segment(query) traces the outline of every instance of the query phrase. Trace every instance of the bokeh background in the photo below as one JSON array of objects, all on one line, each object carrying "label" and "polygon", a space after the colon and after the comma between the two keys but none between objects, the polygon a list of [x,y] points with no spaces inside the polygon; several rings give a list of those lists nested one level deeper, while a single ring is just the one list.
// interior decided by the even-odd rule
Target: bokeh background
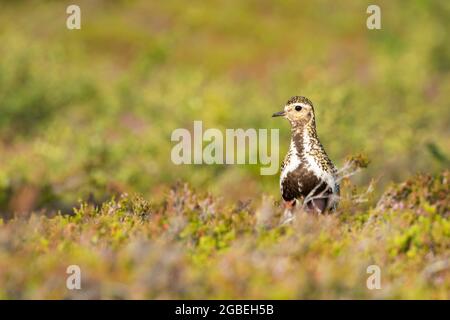
[{"label": "bokeh background", "polygon": [[170,160],[171,132],[176,128],[192,128],[194,120],[202,120],[205,128],[280,128],[280,160],[288,149],[289,127],[287,122],[269,117],[293,95],[306,95],[316,106],[319,135],[331,158],[340,166],[348,155],[365,154],[371,162],[369,168],[354,179],[366,182],[373,178],[379,179],[381,185],[392,180],[399,181],[418,171],[436,172],[449,166],[450,134],[450,75],[449,6],[446,1],[379,1],[382,11],[382,30],[367,30],[366,25],[368,1],[352,3],[281,1],[208,1],[178,2],[142,1],[78,1],[82,12],[82,29],[70,31],[65,26],[67,1],[2,1],[0,13],[1,60],[0,65],[0,207],[3,212],[67,206],[91,195],[100,201],[117,192],[134,190],[147,195],[157,193],[161,185],[183,180],[197,186],[206,186],[215,193],[244,198],[267,192],[275,195],[278,191],[278,176],[259,176],[259,166],[174,166]]},{"label": "bokeh background", "polygon": [[[0,1],[0,216],[5,220],[32,212],[52,216],[58,211],[67,215],[82,200],[97,204],[123,193],[137,193],[146,199],[165,199],[171,186],[179,181],[219,197],[244,203],[249,199],[261,199],[261,193],[279,199],[278,176],[260,176],[259,165],[177,166],[170,161],[171,133],[176,128],[192,128],[194,120],[202,120],[205,128],[280,128],[280,161],[287,150],[290,135],[288,122],[271,118],[293,94],[308,96],[315,105],[319,136],[329,155],[339,167],[348,156],[362,154],[370,160],[369,167],[351,179],[356,185],[367,186],[370,181],[376,181],[374,193],[380,195],[388,184],[405,180],[418,172],[436,174],[450,167],[450,41],[449,37],[450,5],[449,1],[278,1],[120,1],[80,0],[76,1]],[[81,7],[82,30],[67,30],[66,25],[66,7],[74,2]],[[374,3],[381,7],[382,30],[366,29],[367,6]],[[24,282],[30,284],[28,297],[34,297],[33,280],[26,282],[25,275],[10,283],[10,289]],[[220,291],[219,297],[239,297],[240,293]],[[11,226],[2,239],[13,237],[16,229]],[[3,293],[3,297],[23,297],[18,293]],[[21,232],[31,232],[34,224],[30,224]]]}]

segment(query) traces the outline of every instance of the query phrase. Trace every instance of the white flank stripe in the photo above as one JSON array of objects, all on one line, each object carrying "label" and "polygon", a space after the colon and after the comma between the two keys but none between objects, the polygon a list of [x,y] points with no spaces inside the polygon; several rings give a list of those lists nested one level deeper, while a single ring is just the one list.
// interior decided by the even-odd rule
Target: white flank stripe
[{"label": "white flank stripe", "polygon": [[298,157],[294,142],[295,141],[291,140],[290,147],[288,152],[290,155],[288,164],[287,162],[280,176],[280,187],[282,190],[282,182],[286,177],[288,173],[293,171],[298,168],[302,160]]}]

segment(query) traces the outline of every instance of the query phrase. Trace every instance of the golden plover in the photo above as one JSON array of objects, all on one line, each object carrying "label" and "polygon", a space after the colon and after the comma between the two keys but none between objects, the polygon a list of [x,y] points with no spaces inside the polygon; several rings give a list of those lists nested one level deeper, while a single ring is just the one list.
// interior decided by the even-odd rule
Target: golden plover
[{"label": "golden plover", "polygon": [[272,115],[274,117],[281,116],[289,120],[291,127],[291,138],[289,150],[281,166],[280,183],[281,194],[287,208],[290,209],[295,206],[296,200],[303,199],[305,208],[309,211],[314,211],[322,213],[327,210],[336,208],[339,194],[339,185],[336,168],[330,160],[318,138],[316,130],[315,115],[312,102],[307,98],[300,96],[295,96],[288,100],[283,110]]}]

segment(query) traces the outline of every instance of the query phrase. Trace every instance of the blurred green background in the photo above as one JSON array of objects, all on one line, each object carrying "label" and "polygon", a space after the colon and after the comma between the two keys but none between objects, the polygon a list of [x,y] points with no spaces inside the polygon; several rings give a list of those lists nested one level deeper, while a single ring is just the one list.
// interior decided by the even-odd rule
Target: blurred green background
[{"label": "blurred green background", "polygon": [[315,103],[319,135],[329,155],[340,166],[348,155],[363,153],[371,160],[369,168],[354,178],[357,183],[365,184],[372,179],[377,179],[379,189],[391,181],[400,181],[418,171],[433,173],[449,167],[450,145],[450,43],[449,39],[450,1],[376,1],[382,11],[382,30],[366,29],[366,7],[374,1],[340,2],[328,1],[75,1],[81,7],[82,30],[67,30],[66,25],[66,7],[74,1],[0,1],[0,212],[4,215],[41,209],[68,211],[80,198],[101,201],[121,192],[138,192],[147,197],[163,196],[165,188],[177,181],[183,181],[225,197],[240,199],[253,197],[263,192],[278,197],[278,176],[261,176],[256,165],[200,166],[174,166],[170,160],[171,142],[169,137],[175,128],[192,128],[193,120],[202,120],[205,128],[280,128],[280,160],[284,157],[289,141],[289,123],[269,117],[293,95],[305,95]]}]

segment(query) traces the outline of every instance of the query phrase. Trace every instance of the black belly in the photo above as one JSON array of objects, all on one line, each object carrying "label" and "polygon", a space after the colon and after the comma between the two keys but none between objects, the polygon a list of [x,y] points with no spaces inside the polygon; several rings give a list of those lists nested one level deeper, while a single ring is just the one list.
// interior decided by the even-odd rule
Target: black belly
[{"label": "black belly", "polygon": [[316,176],[312,171],[303,168],[299,168],[295,170],[288,173],[286,177],[282,182],[282,196],[285,201],[289,201],[305,197],[311,193],[314,189],[313,195],[316,195],[322,192],[329,187],[327,183]]}]

